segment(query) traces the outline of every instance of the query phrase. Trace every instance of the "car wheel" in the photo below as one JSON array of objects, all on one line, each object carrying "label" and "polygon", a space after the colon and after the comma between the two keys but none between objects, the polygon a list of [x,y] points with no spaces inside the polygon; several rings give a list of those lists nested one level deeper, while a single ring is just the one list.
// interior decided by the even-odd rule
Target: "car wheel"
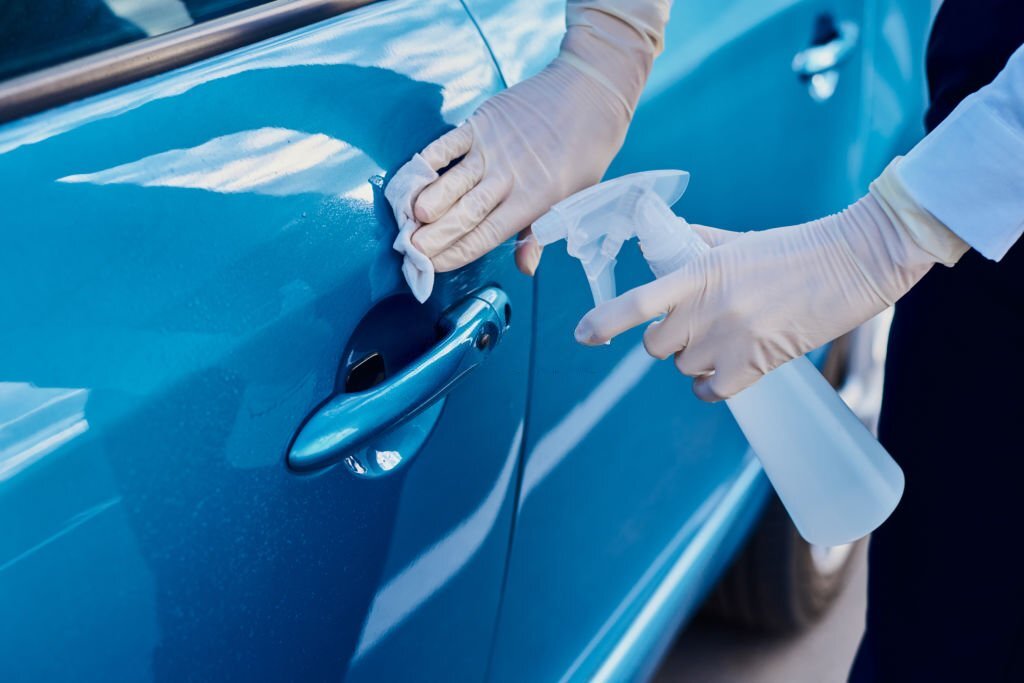
[{"label": "car wheel", "polygon": [[706,610],[710,616],[755,629],[779,633],[796,631],[814,622],[829,608],[844,586],[853,554],[861,542],[828,548],[811,545],[800,536],[778,499],[773,495],[755,532],[708,600]]},{"label": "car wheel", "polygon": [[[852,559],[864,541],[833,547],[814,546],[800,536],[778,498],[773,494],[755,531],[705,604],[705,612],[712,616],[753,628],[775,632],[792,632],[811,624],[828,610],[845,585]],[[874,431],[877,427],[884,373],[885,348],[892,311],[887,311],[832,344],[822,371],[858,417]]]}]

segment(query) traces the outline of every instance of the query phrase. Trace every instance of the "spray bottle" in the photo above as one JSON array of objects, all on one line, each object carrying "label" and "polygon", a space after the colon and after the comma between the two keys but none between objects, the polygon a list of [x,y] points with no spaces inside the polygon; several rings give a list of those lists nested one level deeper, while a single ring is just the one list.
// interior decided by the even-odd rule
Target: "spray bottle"
[{"label": "spray bottle", "polygon": [[[904,472],[852,412],[809,360],[802,356],[779,367],[726,402],[801,535],[812,543],[828,546],[849,543],[870,533],[891,514],[903,493]],[[614,264],[619,250],[626,241],[637,236],[643,254],[656,278],[670,273],[710,248],[670,207],[685,191],[690,175],[681,171],[653,171],[628,175],[593,186],[563,200],[533,224],[534,235],[542,246],[565,238],[568,253],[582,262],[596,305],[615,296]]]}]

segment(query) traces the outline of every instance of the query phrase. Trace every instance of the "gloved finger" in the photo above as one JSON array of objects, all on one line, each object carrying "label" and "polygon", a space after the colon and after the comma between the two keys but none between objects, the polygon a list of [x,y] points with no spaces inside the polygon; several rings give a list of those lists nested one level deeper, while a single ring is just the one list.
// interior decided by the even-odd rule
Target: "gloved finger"
[{"label": "gloved finger", "polygon": [[694,377],[699,377],[710,373],[714,371],[713,361],[709,358],[702,357],[698,350],[693,350],[686,348],[676,353],[674,363],[678,371],[685,376]]},{"label": "gloved finger", "polygon": [[585,345],[602,345],[619,334],[667,312],[678,294],[690,287],[690,280],[694,279],[688,269],[684,268],[677,272],[629,291],[618,297],[604,303],[587,313],[576,327],[575,337],[578,342]]},{"label": "gloved finger", "polygon": [[[486,218],[441,252],[431,258],[437,272],[446,272],[462,267],[486,254],[520,231],[528,221],[521,218],[521,209],[514,204],[505,202],[498,205]],[[510,187],[504,189],[503,197],[510,191]],[[486,179],[479,187],[490,181]]]},{"label": "gloved finger", "polygon": [[518,269],[524,274],[531,277],[535,274],[540,262],[543,248],[533,235],[532,228],[527,227],[519,235],[519,240],[516,245],[515,254],[515,259]]},{"label": "gloved finger", "polygon": [[448,165],[455,159],[468,153],[472,145],[474,136],[472,126],[466,123],[446,133],[431,143],[419,153],[434,171],[438,171]]},{"label": "gloved finger", "polygon": [[436,222],[423,225],[412,234],[412,240],[415,247],[432,260],[462,238],[466,234],[479,229],[480,225],[507,195],[508,187],[499,179],[487,178],[465,195]]},{"label": "gloved finger", "polygon": [[689,264],[661,280],[673,279],[678,283],[674,288],[671,307],[665,319],[649,326],[645,331],[643,339],[645,350],[653,357],[663,360],[674,354],[690,347],[693,333],[694,310],[692,306],[701,300],[706,280],[702,264],[699,269],[697,264]]},{"label": "gloved finger", "polygon": [[422,190],[416,200],[414,209],[416,218],[423,223],[432,223],[440,219],[461,198],[476,186],[483,176],[484,162],[482,155],[478,153],[470,153],[469,155]]},{"label": "gloved finger", "polygon": [[705,243],[712,247],[718,247],[731,241],[747,233],[722,229],[696,224],[689,224],[690,226]]},{"label": "gloved finger", "polygon": [[720,363],[715,369],[714,374],[699,378],[694,383],[694,391],[701,400],[712,402],[727,399],[752,385],[765,374],[750,363]]},{"label": "gloved finger", "polygon": [[692,385],[692,389],[695,395],[702,401],[712,403],[718,402],[724,400],[724,397],[719,396],[709,384],[714,376],[712,373],[694,378]]},{"label": "gloved finger", "polygon": [[689,325],[686,316],[670,315],[663,320],[655,322],[648,326],[644,333],[643,340],[644,347],[648,354],[657,359],[663,360],[687,347],[689,343]]}]

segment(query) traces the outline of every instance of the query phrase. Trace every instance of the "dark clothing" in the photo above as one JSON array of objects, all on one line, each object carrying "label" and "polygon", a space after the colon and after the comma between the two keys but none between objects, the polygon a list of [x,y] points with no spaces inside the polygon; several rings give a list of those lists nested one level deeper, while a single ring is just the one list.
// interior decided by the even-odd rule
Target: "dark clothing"
[{"label": "dark clothing", "polygon": [[[1018,243],[1001,262],[992,262],[971,250],[953,269],[937,266],[897,304],[889,345],[879,438],[906,472],[906,492],[895,513],[873,536],[870,547],[867,630],[849,679],[857,683],[973,681],[1024,681],[1024,584],[1017,561],[1024,496],[1020,493],[1024,479],[1024,361],[1024,247]],[[946,0],[935,22],[928,49],[927,66],[931,103],[925,122],[929,130],[938,125],[963,98],[992,81],[1024,38],[1024,3],[1019,0]]]},{"label": "dark clothing", "polygon": [[988,84],[1002,71],[1013,52],[1024,43],[1024,3],[1020,0],[945,0],[935,20],[929,41],[926,61],[930,100],[930,106],[925,118],[926,127],[929,132],[940,124],[964,98]]}]

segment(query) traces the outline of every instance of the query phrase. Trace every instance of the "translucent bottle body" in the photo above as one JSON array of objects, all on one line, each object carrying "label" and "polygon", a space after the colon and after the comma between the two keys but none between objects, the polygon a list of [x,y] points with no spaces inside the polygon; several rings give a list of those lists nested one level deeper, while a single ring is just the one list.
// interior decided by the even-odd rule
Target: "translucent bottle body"
[{"label": "translucent bottle body", "polygon": [[[829,546],[848,543],[872,532],[893,512],[902,495],[905,480],[901,469],[809,360],[802,356],[778,368],[726,402],[802,536],[812,543]],[[659,197],[648,191],[644,201],[638,201],[638,234],[643,252],[656,278],[672,272],[710,249],[683,219],[675,216]],[[646,249],[643,241],[649,235],[657,239],[659,249]]]},{"label": "translucent bottle body", "polygon": [[904,487],[904,473],[881,445],[852,412],[809,360],[800,357],[776,369],[726,402],[802,536],[812,543],[829,546],[851,542],[872,532],[892,513],[901,498]]}]

